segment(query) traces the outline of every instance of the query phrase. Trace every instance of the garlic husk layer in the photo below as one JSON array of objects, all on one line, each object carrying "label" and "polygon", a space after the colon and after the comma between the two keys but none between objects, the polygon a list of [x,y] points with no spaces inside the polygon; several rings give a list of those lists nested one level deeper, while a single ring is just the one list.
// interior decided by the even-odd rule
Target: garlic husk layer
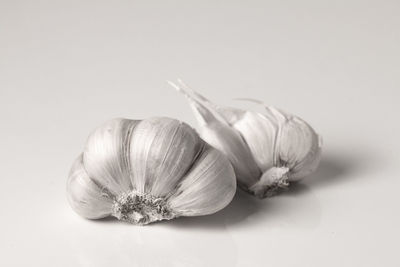
[{"label": "garlic husk layer", "polygon": [[221,152],[204,142],[192,128],[186,124],[177,120],[161,117],[156,117],[144,120],[114,119],[97,128],[88,138],[83,152],[75,161],[71,169],[67,184],[67,194],[69,203],[78,214],[88,219],[96,219],[112,216],[124,221],[139,225],[147,224],[155,221],[171,219],[181,216],[197,216],[215,213],[230,203],[236,191],[236,181],[234,171],[229,161]]},{"label": "garlic husk layer", "polygon": [[272,196],[288,187],[290,183],[300,180],[315,171],[319,163],[321,156],[322,139],[305,121],[293,115],[288,114],[273,107],[265,106],[262,102],[251,100],[262,106],[262,112],[258,112],[229,107],[223,107],[215,104],[186,85],[179,79],[177,84],[169,82],[173,87],[186,96],[200,126],[201,137],[210,144],[224,153],[233,165],[239,185],[242,189],[261,198]]}]

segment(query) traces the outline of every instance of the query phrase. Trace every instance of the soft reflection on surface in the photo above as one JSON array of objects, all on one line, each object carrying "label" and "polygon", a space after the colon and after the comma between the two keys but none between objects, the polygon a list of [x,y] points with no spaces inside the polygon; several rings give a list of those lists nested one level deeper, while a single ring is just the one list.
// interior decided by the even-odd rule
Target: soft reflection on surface
[{"label": "soft reflection on surface", "polygon": [[85,224],[87,229],[72,231],[72,236],[70,240],[73,251],[72,256],[76,258],[76,262],[81,266],[200,266],[215,266],[219,265],[234,266],[236,259],[236,249],[233,241],[230,235],[223,227],[217,232],[209,233],[193,229],[188,231],[171,228],[162,223],[142,227],[130,225],[113,220],[99,222],[89,221]]},{"label": "soft reflection on surface", "polygon": [[[318,223],[321,213],[318,201],[312,192],[306,185],[296,184],[292,191],[283,192],[281,195],[267,199],[258,199],[242,191],[238,191],[232,203],[225,209],[213,215],[193,218],[180,218],[171,223],[171,227],[197,229],[205,229],[209,231],[219,231],[222,227],[233,228],[242,228],[263,226],[272,228],[291,227],[295,228],[314,227]],[[298,197],[299,193],[303,196]]]}]

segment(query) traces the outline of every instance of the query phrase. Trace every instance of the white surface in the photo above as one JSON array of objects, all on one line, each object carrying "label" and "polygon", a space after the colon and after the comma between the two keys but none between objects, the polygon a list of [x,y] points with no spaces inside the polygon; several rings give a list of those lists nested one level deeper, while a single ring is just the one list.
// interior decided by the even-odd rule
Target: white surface
[{"label": "white surface", "polygon": [[[0,3],[0,148],[1,175],[0,266],[120,266],[400,266],[398,252],[400,233],[399,195],[400,177],[399,165],[400,9],[400,1],[274,1],[176,1],[4,1]],[[75,214],[67,204],[65,194],[66,177],[73,160],[79,154],[90,131],[105,120],[115,117],[141,118],[159,115],[175,117],[196,125],[185,99],[168,87],[164,81],[180,77],[214,101],[224,104],[232,104],[231,98],[242,97],[257,98],[303,117],[323,135],[325,144],[322,164],[316,174],[281,196],[259,201],[240,192],[228,208],[212,216],[179,219],[143,227],[137,227],[112,220],[88,221]]]}]

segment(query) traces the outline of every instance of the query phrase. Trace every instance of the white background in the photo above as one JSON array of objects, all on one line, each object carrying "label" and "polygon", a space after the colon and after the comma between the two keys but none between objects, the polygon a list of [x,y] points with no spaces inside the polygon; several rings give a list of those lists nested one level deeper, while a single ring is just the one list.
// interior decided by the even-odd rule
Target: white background
[{"label": "white background", "polygon": [[[400,212],[399,142],[400,36],[400,1],[357,0],[219,1],[36,1],[1,0],[0,5],[0,160],[1,175],[0,266],[333,266],[399,266]],[[65,185],[71,162],[79,154],[90,131],[110,118],[123,117],[138,119],[159,115],[174,117],[195,125],[195,120],[184,98],[166,85],[165,79],[181,78],[219,104],[236,105],[232,98],[241,97],[256,98],[304,118],[324,137],[323,159],[318,172],[282,195],[261,201],[240,192],[229,207],[215,215],[180,219],[139,227],[112,220],[90,221],[77,216],[66,202]]]}]

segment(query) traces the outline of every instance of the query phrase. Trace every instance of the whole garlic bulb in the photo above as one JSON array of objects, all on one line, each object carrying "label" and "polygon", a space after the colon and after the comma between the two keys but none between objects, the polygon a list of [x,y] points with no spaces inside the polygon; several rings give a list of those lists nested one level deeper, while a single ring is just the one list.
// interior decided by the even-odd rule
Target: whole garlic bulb
[{"label": "whole garlic bulb", "polygon": [[169,83],[188,98],[190,104],[200,125],[201,137],[210,144],[224,153],[229,159],[234,167],[239,186],[243,189],[261,198],[271,196],[288,187],[290,182],[297,181],[315,171],[320,161],[322,141],[321,137],[304,121],[296,116],[290,115],[272,107],[265,106],[261,102],[255,101],[263,106],[263,113],[229,107],[221,107],[211,102],[203,96],[192,90],[179,79],[179,84]]},{"label": "whole garlic bulb", "polygon": [[233,168],[225,156],[202,140],[195,131],[185,123],[170,118],[157,117],[143,120],[114,119],[97,128],[88,138],[84,151],[75,161],[70,172],[67,184],[67,194],[69,203],[78,214],[88,219],[96,219],[113,216],[121,220],[135,224],[142,225],[161,220],[170,219],[180,216],[195,216],[211,214],[223,208],[230,203],[236,191],[236,181]]}]

